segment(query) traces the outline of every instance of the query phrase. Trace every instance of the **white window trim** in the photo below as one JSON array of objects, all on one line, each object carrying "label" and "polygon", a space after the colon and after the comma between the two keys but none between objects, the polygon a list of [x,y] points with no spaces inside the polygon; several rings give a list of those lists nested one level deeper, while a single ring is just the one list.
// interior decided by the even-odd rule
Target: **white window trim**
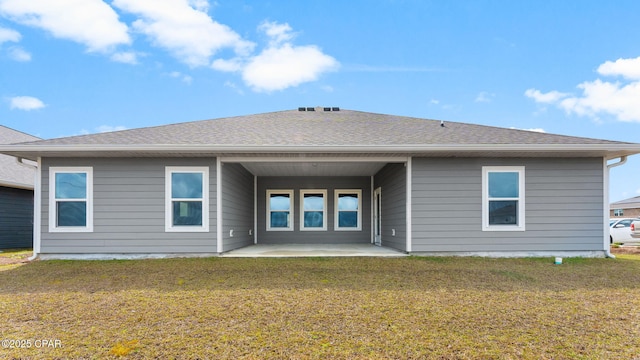
[{"label": "white window trim", "polygon": [[[300,189],[300,231],[327,231],[327,190],[317,189],[318,190],[308,189]],[[305,227],[304,222],[304,212],[305,214],[304,205],[304,194],[323,194],[323,207],[322,211],[323,215],[323,227]]]},{"label": "white window trim", "polygon": [[[279,190],[273,189],[266,191],[266,231],[294,231],[294,226],[294,191],[292,190]],[[285,194],[289,195],[290,207],[289,226],[285,228],[279,228],[281,227],[273,228],[271,226],[271,221],[270,198],[271,194]]]},{"label": "white window trim", "polygon": [[[362,231],[362,189],[336,189],[334,192],[334,206],[335,210],[334,219],[334,231]],[[338,219],[339,219],[338,199],[340,194],[357,194],[358,198],[358,206],[357,217],[358,227],[340,227]]]},{"label": "white window trim", "polygon": [[[49,232],[93,232],[93,167],[49,167]],[[86,199],[69,199],[75,201],[86,201],[86,226],[71,227],[69,226],[57,226],[57,210],[55,194],[56,191],[55,186],[55,175],[59,173],[86,173]]]},{"label": "white window trim", "polygon": [[[482,169],[482,231],[525,231],[525,166],[484,166]],[[519,180],[519,196],[516,198],[502,198],[499,200],[518,200],[518,225],[489,225],[489,202],[488,189],[489,183],[488,178],[488,174],[493,172],[517,172]]]},{"label": "white window trim", "polygon": [[[165,232],[209,232],[209,167],[184,167],[180,166],[176,167],[168,166],[165,169]],[[202,199],[190,199],[172,198],[172,183],[171,181],[173,173],[201,173],[203,178],[203,190]],[[175,200],[195,201],[202,200],[202,226],[173,226],[173,209],[172,202]]]}]

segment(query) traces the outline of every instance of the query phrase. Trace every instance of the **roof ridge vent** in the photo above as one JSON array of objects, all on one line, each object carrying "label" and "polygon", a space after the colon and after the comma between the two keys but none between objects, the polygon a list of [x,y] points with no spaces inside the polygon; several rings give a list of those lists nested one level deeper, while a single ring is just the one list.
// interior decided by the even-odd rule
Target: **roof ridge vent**
[{"label": "roof ridge vent", "polygon": [[331,112],[335,112],[340,111],[340,107],[323,107],[317,106],[319,107],[298,107],[298,111],[303,112],[311,112],[318,111]]}]

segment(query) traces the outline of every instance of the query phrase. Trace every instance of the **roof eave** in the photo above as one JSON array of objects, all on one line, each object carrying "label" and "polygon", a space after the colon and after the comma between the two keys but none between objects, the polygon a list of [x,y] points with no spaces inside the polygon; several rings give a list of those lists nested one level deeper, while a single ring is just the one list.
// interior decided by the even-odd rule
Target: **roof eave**
[{"label": "roof eave", "polygon": [[53,156],[57,157],[90,156],[102,156],[106,153],[119,155],[152,153],[162,155],[185,155],[196,153],[224,154],[261,153],[267,154],[284,153],[343,153],[361,154],[366,153],[392,153],[416,155],[458,154],[462,156],[472,156],[476,154],[493,154],[510,157],[509,153],[528,154],[554,154],[558,156],[565,154],[585,154],[582,156],[600,156],[611,159],[640,153],[640,144],[631,144],[621,143],[619,144],[450,144],[378,145],[227,145],[177,144],[146,144],[124,145],[115,144],[101,145],[86,144],[74,145],[0,145],[0,153],[35,160],[39,157]]},{"label": "roof eave", "polygon": [[14,182],[6,180],[0,180],[0,187],[5,187],[18,189],[29,190],[34,190],[34,185],[25,183]]}]

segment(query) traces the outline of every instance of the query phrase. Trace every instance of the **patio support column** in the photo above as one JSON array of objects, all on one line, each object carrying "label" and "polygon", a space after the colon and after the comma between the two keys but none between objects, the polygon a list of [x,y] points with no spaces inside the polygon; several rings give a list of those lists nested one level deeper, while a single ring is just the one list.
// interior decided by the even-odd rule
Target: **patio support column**
[{"label": "patio support column", "polygon": [[258,218],[258,209],[257,205],[258,201],[258,179],[257,175],[254,175],[254,224],[253,228],[254,244],[258,243],[257,230],[258,224],[257,226]]},{"label": "patio support column", "polygon": [[223,220],[222,211],[222,162],[219,156],[216,159],[216,200],[217,198],[216,207],[216,227],[217,249],[218,254],[223,252],[223,229],[222,218]]},{"label": "patio support column", "polygon": [[408,157],[406,164],[406,252],[410,253],[412,250],[412,158]]},{"label": "patio support column", "polygon": [[37,161],[37,165],[36,172],[34,180],[34,191],[33,224],[33,255],[28,259],[32,260],[37,258],[41,251],[41,230],[42,208],[42,158],[38,156]]},{"label": "patio support column", "polygon": [[372,175],[370,181],[370,188],[371,210],[370,214],[371,222],[371,239],[370,239],[372,244],[375,244],[375,227],[374,208],[375,204],[374,195],[374,175]]}]

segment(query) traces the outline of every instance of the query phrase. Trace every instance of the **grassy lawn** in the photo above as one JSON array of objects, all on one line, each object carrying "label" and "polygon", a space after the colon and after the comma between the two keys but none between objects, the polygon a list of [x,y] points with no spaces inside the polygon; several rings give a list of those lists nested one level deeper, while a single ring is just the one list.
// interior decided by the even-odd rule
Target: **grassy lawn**
[{"label": "grassy lawn", "polygon": [[28,261],[28,257],[30,257],[33,253],[32,249],[10,249],[6,250],[0,250],[0,271],[16,268],[22,265]]},{"label": "grassy lawn", "polygon": [[117,261],[39,261],[0,271],[0,339],[32,341],[29,349],[0,348],[0,358],[81,358],[278,359],[368,359],[377,358],[400,359],[640,359],[640,255],[621,255],[616,259],[566,259],[562,265],[553,265],[553,259],[409,258],[348,258],[250,259],[224,258]]}]

